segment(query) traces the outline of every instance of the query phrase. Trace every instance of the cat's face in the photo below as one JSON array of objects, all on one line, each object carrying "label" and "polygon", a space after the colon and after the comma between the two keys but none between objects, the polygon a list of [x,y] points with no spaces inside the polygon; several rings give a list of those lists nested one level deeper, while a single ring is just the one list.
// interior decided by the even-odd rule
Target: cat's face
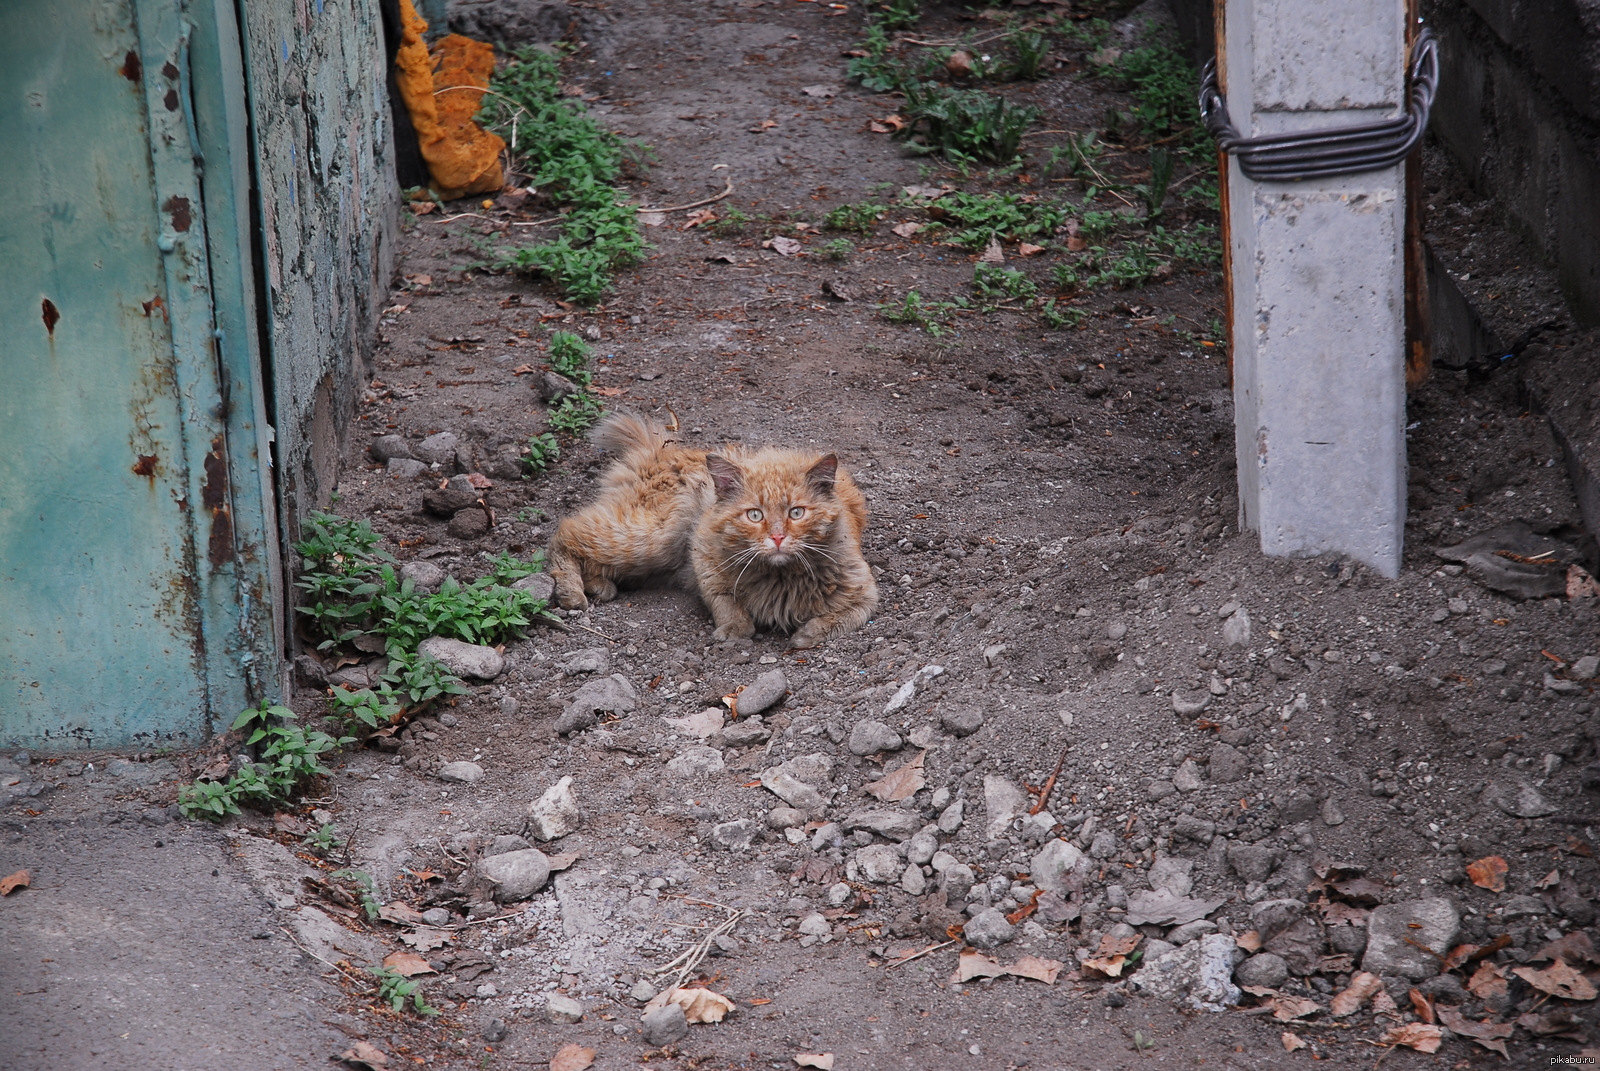
[{"label": "cat's face", "polygon": [[707,466],[716,487],[716,528],[732,553],[779,568],[812,556],[827,555],[826,545],[839,518],[841,506],[834,493],[837,459],[832,453],[808,467],[790,458],[768,461],[757,460],[738,465],[716,454],[707,456]]}]

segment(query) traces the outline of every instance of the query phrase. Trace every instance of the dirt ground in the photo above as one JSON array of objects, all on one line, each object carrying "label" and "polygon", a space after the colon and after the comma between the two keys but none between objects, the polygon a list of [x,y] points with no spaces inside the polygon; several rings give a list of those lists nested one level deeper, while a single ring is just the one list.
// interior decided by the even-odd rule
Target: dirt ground
[{"label": "dirt ground", "polygon": [[[594,1049],[595,1067],[792,1068],[796,1053],[834,1053],[836,1068],[1051,1068],[1369,1066],[1535,1066],[1585,1047],[1594,1002],[1551,1002],[1513,973],[1549,942],[1593,925],[1592,692],[1573,665],[1599,649],[1593,598],[1512,600],[1435,552],[1510,520],[1580,543],[1578,511],[1549,427],[1526,408],[1520,379],[1537,352],[1482,373],[1440,369],[1411,400],[1411,504],[1404,574],[1392,582],[1337,557],[1270,561],[1237,525],[1231,405],[1218,273],[1189,268],[1143,288],[1082,294],[1083,326],[1050,330],[1026,312],[960,315],[943,337],[886,322],[874,306],[915,289],[936,299],[970,291],[974,255],[894,235],[895,212],[840,263],[808,229],[787,258],[762,243],[884,184],[1039,192],[1035,175],[970,175],[907,155],[871,126],[894,102],[845,82],[843,53],[861,36],[859,10],[819,4],[612,2],[568,71],[598,115],[660,156],[633,189],[642,204],[671,208],[734,189],[712,209],[762,217],[734,235],[684,229],[685,211],[646,231],[654,250],[597,311],[564,307],[540,284],[469,268],[530,217],[466,202],[409,221],[370,392],[352,432],[335,511],[368,519],[400,561],[428,560],[465,581],[486,572],[485,554],[532,554],[590,490],[606,458],[576,441],[547,472],[523,479],[519,451],[546,423],[534,380],[550,330],[588,337],[605,401],[677,423],[691,444],[764,443],[835,449],[873,509],[865,547],[884,596],[862,632],[798,653],[776,635],[715,644],[705,609],[672,588],[639,589],[508,646],[506,672],[407,730],[399,749],[346,752],[320,799],[383,899],[452,912],[422,989],[444,1014],[434,1022],[375,1010],[349,972],[399,947],[400,926],[370,925],[302,883],[316,863],[262,815],[210,829],[118,828],[220,861],[287,970],[282,985],[322,1010],[285,1034],[284,1066],[315,1066],[359,1035],[402,1061],[441,1067],[533,1067],[573,1042]],[[1128,901],[1177,872],[1220,934],[1246,935],[1271,901],[1333,901],[1308,915],[1314,967],[1275,988],[1326,1007],[1359,966],[1371,908],[1441,896],[1460,913],[1459,943],[1509,942],[1485,959],[1509,980],[1488,997],[1462,989],[1463,971],[1422,984],[1419,999],[1508,1022],[1530,1011],[1551,1037],[1517,1029],[1508,1061],[1456,1036],[1434,1056],[1372,1044],[1420,1013],[1402,976],[1382,972],[1397,1011],[1279,1021],[1252,995],[1228,1012],[1197,1011],[1080,964],[1112,936],[1164,940],[1171,925],[1127,926]],[[1510,339],[1546,321],[1545,353],[1594,348],[1560,311],[1558,291],[1440,158],[1428,157],[1431,230],[1440,258]],[[160,811],[212,753],[174,757],[159,777],[59,767],[61,790],[14,801],[0,871],[31,864],[37,884],[73,880],[42,846],[120,799]],[[1015,977],[955,981],[959,942],[898,963],[990,905],[1013,913],[1033,899],[1042,845],[1060,835],[1086,853],[1071,922],[1035,910],[991,956],[1059,961],[1054,983]],[[528,835],[528,804],[569,776],[582,827],[542,849],[579,857],[530,900],[500,909],[482,903],[467,868],[500,837]],[[634,988],[734,913],[740,916],[694,973],[738,1009],[661,1050],[645,1044]],[[1000,90],[1046,109],[1038,130],[1090,130],[1117,97],[1064,42],[1046,79]],[[755,730],[696,740],[663,719],[692,715],[776,668],[789,692]],[[829,824],[771,829],[763,769],[815,755]],[[464,541],[421,507],[422,493],[456,470],[486,473],[497,527]],[[577,687],[609,672],[627,678],[639,707],[615,721],[561,737],[554,722]],[[412,480],[393,479],[365,450],[383,433],[418,440],[444,430],[460,436],[458,457]],[[977,883],[948,902],[929,868],[902,876],[907,835],[927,828]],[[1050,830],[1006,821],[1005,793],[1043,787],[1060,762]],[[863,787],[921,754],[927,787],[901,804],[879,804]],[[1508,864],[1501,892],[1474,886],[1466,865],[1494,855]],[[1045,287],[1059,250],[1024,259],[1008,247],[1006,260]],[[916,32],[945,40],[973,27],[941,7]],[[552,1024],[545,1003],[558,993],[585,1005],[582,1022]],[[883,722],[900,744],[857,747],[862,721]],[[324,694],[302,675],[294,708],[319,715]],[[867,863],[900,844],[893,880],[873,881]],[[482,766],[475,784],[439,780],[451,760]],[[52,1067],[95,1064],[47,1045]],[[197,1056],[184,1066],[278,1066]],[[6,1066],[47,1066],[17,1049]],[[182,901],[197,921],[221,910]],[[911,701],[883,713],[908,680]],[[1370,885],[1331,887],[1362,870]]]}]

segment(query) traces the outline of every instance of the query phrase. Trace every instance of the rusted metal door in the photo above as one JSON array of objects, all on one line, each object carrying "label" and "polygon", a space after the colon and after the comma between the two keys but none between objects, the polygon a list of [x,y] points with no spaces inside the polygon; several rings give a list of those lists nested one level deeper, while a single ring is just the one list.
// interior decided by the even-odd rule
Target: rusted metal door
[{"label": "rusted metal door", "polygon": [[55,750],[91,746],[161,746],[195,741],[275,685],[275,564],[250,247],[247,125],[240,49],[232,4],[213,0],[28,0],[10,7],[7,32],[0,40],[0,146],[6,147],[8,204],[0,216],[0,608],[0,743]]}]

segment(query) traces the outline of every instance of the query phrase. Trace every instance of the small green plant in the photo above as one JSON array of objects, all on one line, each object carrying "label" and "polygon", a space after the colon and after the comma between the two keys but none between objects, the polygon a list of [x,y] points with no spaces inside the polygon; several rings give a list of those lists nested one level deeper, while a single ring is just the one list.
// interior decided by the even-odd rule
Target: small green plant
[{"label": "small green plant", "polygon": [[918,290],[911,290],[898,302],[890,302],[879,306],[880,311],[890,323],[918,326],[934,337],[942,336],[945,329],[940,317],[946,317],[959,307],[956,303],[924,301]]},{"label": "small green plant", "polygon": [[974,266],[973,289],[977,296],[987,302],[1002,302],[1014,299],[1025,300],[1037,296],[1037,287],[1022,271],[980,262]]},{"label": "small green plant", "polygon": [[1141,1053],[1148,1052],[1154,1049],[1156,1045],[1154,1039],[1143,1034],[1142,1031],[1135,1029],[1133,1037],[1133,1044],[1136,1051]]},{"label": "small green plant", "polygon": [[1115,213],[1107,211],[1093,210],[1087,210],[1082,213],[1079,234],[1086,239],[1096,238],[1109,233],[1117,227],[1119,219]]},{"label": "small green plant", "polygon": [[1130,50],[1122,55],[1110,71],[1128,88],[1135,101],[1132,118],[1148,137],[1161,137],[1180,131],[1193,131],[1199,140],[1207,137],[1199,122],[1198,99],[1198,76],[1193,66],[1183,54],[1165,45],[1152,45]]},{"label": "small green plant", "polygon": [[1016,52],[1017,59],[1011,70],[1015,77],[1027,80],[1037,80],[1042,76],[1044,64],[1049,57],[1050,45],[1047,36],[1040,31],[1017,29],[1007,36],[1007,41]]},{"label": "small green plant", "polygon": [[1078,307],[1064,307],[1058,304],[1057,299],[1049,298],[1041,306],[1039,310],[1040,321],[1046,326],[1053,329],[1068,328],[1075,328],[1081,325],[1087,316],[1086,310]]},{"label": "small green plant", "polygon": [[860,43],[854,51],[858,53],[847,63],[847,76],[873,92],[887,92],[898,88],[905,75],[903,65],[889,54],[891,43],[886,27],[879,20],[869,20],[866,25],[866,40]]},{"label": "small green plant", "polygon": [[595,424],[603,414],[603,407],[592,395],[584,394],[567,394],[551,410],[548,418],[550,427],[577,437]]},{"label": "small green plant", "polygon": [[395,1012],[403,1012],[409,1001],[416,1014],[424,1016],[436,1016],[440,1014],[439,1010],[428,1005],[423,996],[419,982],[407,978],[387,967],[366,967],[367,972],[378,980],[377,996],[380,1002],[388,1004]]},{"label": "small green plant", "polygon": [[536,507],[524,507],[518,511],[516,518],[519,523],[530,524],[536,524],[548,519],[548,515],[543,510]]},{"label": "small green plant", "polygon": [[936,152],[947,158],[990,163],[1007,163],[1016,156],[1025,130],[1041,113],[1037,107],[1014,104],[997,95],[991,95],[979,89],[952,89],[933,82],[914,82],[900,87],[906,98],[902,111],[907,126],[895,132],[895,137],[905,141],[920,137],[922,142],[912,144],[919,151]]},{"label": "small green plant", "polygon": [[332,822],[322,824],[319,828],[304,838],[302,842],[307,848],[320,857],[325,857],[344,846],[345,841],[339,836],[336,826]]},{"label": "small green plant", "polygon": [[855,252],[856,248],[853,242],[843,237],[830,240],[820,248],[824,254],[829,260],[838,261],[845,261]]},{"label": "small green plant", "polygon": [[753,221],[751,217],[743,212],[736,206],[730,205],[724,210],[723,214],[711,227],[712,232],[723,237],[741,234],[748,225]]},{"label": "small green plant", "polygon": [[355,887],[362,906],[366,913],[369,921],[375,921],[379,918],[381,906],[376,899],[374,882],[370,875],[363,871],[351,869],[341,869],[333,872],[331,878],[347,882]]},{"label": "small green plant", "polygon": [[920,0],[881,0],[869,8],[869,18],[887,30],[896,30],[912,28],[916,25],[921,16]]},{"label": "small green plant", "polygon": [[490,566],[489,576],[495,583],[508,587],[517,581],[545,571],[545,553],[542,549],[535,552],[533,558],[525,560],[517,558],[505,552],[488,559]]},{"label": "small green plant", "polygon": [[976,194],[957,192],[941,197],[932,208],[943,222],[960,232],[954,238],[954,243],[972,250],[982,250],[995,238],[1010,241],[1047,238],[1066,220],[1066,212],[1058,205],[1019,194]]},{"label": "small green plant", "polygon": [[405,704],[402,713],[414,713],[425,708],[441,696],[466,694],[468,690],[461,679],[457,677],[439,660],[420,653],[391,650],[387,667],[380,681],[379,695]]},{"label": "small green plant", "polygon": [[385,589],[378,600],[383,620],[376,630],[385,636],[390,651],[414,652],[421,640],[437,635],[488,646],[518,634],[545,605],[532,593],[502,586],[485,577],[464,586],[449,576],[435,594],[414,593],[409,582],[396,582],[391,574],[385,576]]},{"label": "small green plant", "polygon": [[531,436],[528,440],[527,449],[522,456],[523,463],[535,472],[542,472],[560,456],[560,448],[555,436],[548,432],[542,432]]},{"label": "small green plant", "polygon": [[588,362],[592,352],[589,346],[575,333],[564,331],[556,331],[551,335],[548,349],[549,363],[554,371],[582,386],[588,386],[592,380],[592,375],[588,368]]},{"label": "small green plant", "polygon": [[357,732],[390,724],[401,712],[402,706],[387,696],[381,696],[369,688],[355,690],[336,687],[331,690],[329,702],[330,713],[339,718],[347,731]]},{"label": "small green plant", "polygon": [[1057,263],[1051,267],[1052,278],[1058,290],[1064,293],[1072,293],[1078,289],[1080,282],[1077,272],[1071,265],[1064,263]]},{"label": "small green plant", "polygon": [[1174,155],[1166,149],[1157,147],[1150,151],[1151,177],[1149,184],[1141,184],[1134,188],[1145,202],[1147,209],[1147,219],[1154,219],[1162,214],[1164,205],[1174,169]]},{"label": "small green plant", "polygon": [[841,204],[826,214],[823,220],[824,227],[829,230],[840,231],[852,231],[863,234],[869,234],[889,210],[889,206],[868,201]]},{"label": "small green plant", "polygon": [[240,803],[278,807],[291,801],[311,778],[327,775],[329,771],[321,765],[320,756],[353,741],[352,737],[335,738],[319,731],[306,732],[294,723],[297,716],[288,708],[263,701],[259,706],[245,709],[234,722],[230,731],[249,731],[244,746],[255,749],[257,760],[246,764],[225,782],[197,782],[179,791],[178,803],[184,817],[217,820],[239,813]]}]

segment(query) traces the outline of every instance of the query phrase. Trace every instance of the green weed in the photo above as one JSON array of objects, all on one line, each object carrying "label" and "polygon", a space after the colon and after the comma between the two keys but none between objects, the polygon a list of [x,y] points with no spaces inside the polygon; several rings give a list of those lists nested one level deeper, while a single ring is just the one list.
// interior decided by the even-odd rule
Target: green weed
[{"label": "green weed", "polygon": [[912,289],[898,302],[890,302],[879,306],[879,310],[890,323],[919,326],[933,337],[940,337],[945,331],[945,319],[959,307],[958,303],[924,301],[919,292]]},{"label": "green weed", "polygon": [[1202,139],[1206,136],[1199,122],[1198,99],[1198,76],[1193,66],[1183,54],[1164,45],[1150,45],[1123,53],[1111,72],[1126,85],[1135,102],[1131,117],[1148,137],[1162,137],[1175,132],[1192,130]]},{"label": "green weed", "polygon": [[753,219],[735,206],[730,205],[724,210],[723,214],[710,228],[716,235],[724,237],[741,234]]},{"label": "green weed", "polygon": [[823,245],[820,249],[829,260],[838,261],[845,261],[854,253],[856,248],[853,242],[845,238],[837,238],[831,240]]},{"label": "green weed", "polygon": [[908,29],[915,26],[921,17],[921,9],[920,0],[882,0],[869,8],[869,19],[888,30]]},{"label": "green weed", "polygon": [[385,967],[366,967],[367,972],[378,980],[377,996],[380,1002],[388,1004],[396,1012],[404,1011],[409,1001],[416,1013],[423,1016],[438,1016],[440,1012],[426,1003],[419,983]]},{"label": "green weed", "polygon": [[1077,328],[1087,318],[1087,311],[1078,307],[1061,307],[1055,298],[1050,298],[1044,302],[1039,311],[1039,316],[1042,323],[1053,329],[1066,328]]},{"label": "green weed", "polygon": [[542,472],[560,456],[560,448],[555,436],[548,432],[541,432],[528,438],[527,448],[522,455],[523,463],[535,472]]},{"label": "green weed", "polygon": [[1173,154],[1164,148],[1155,148],[1150,151],[1151,171],[1150,183],[1137,185],[1135,190],[1145,202],[1147,210],[1147,219],[1153,219],[1161,215],[1173,173],[1174,165]]},{"label": "green weed", "polygon": [[565,395],[550,411],[548,419],[551,427],[577,437],[598,422],[604,411],[602,405],[593,396],[586,393]]},{"label": "green weed", "polygon": [[1016,51],[1017,59],[1010,72],[1016,77],[1027,80],[1036,80],[1042,77],[1044,64],[1049,57],[1050,43],[1045,34],[1035,30],[1023,30],[1019,29],[1012,32],[1006,39],[1008,44]]},{"label": "green weed", "polygon": [[302,840],[303,845],[320,857],[324,857],[344,846],[345,842],[338,834],[336,826],[332,823],[325,823]]},{"label": "green weed", "polygon": [[869,234],[889,210],[889,206],[867,201],[841,204],[827,213],[823,220],[823,225],[827,230],[842,231],[852,231],[863,234]]},{"label": "green weed", "polygon": [[529,592],[505,587],[486,577],[465,585],[448,576],[437,593],[423,595],[412,590],[409,581],[400,584],[386,568],[383,593],[376,599],[381,620],[374,630],[384,636],[390,651],[413,652],[421,641],[431,636],[444,636],[479,645],[491,645],[516,636],[544,609],[544,602]]},{"label": "green weed", "polygon": [[278,806],[291,802],[309,779],[330,773],[321,765],[320,756],[354,740],[350,737],[336,738],[319,731],[306,732],[294,723],[297,716],[288,708],[263,702],[260,706],[243,710],[231,727],[231,731],[248,730],[245,746],[255,749],[257,760],[246,764],[225,782],[197,782],[181,789],[177,800],[184,817],[217,820],[240,813],[241,802],[265,807]]},{"label": "green weed", "polygon": [[549,363],[554,371],[582,386],[588,386],[592,380],[592,375],[588,368],[588,361],[592,352],[589,346],[574,332],[558,331],[551,335],[548,350]]},{"label": "green weed", "polygon": [[974,265],[973,291],[983,301],[1002,302],[1015,299],[1024,300],[1037,296],[1037,287],[1022,271],[980,262]]},{"label": "green weed", "polygon": [[1080,280],[1076,270],[1072,265],[1058,262],[1051,267],[1052,278],[1058,290],[1064,293],[1070,293],[1076,291],[1080,285]]},{"label": "green weed", "polygon": [[941,198],[930,208],[930,214],[960,231],[953,240],[956,244],[975,250],[984,248],[995,238],[1011,241],[1047,238],[1066,220],[1066,211],[1058,205],[1017,194],[977,194],[954,192]]},{"label": "green weed", "polygon": [[908,123],[893,135],[904,142],[919,136],[924,140],[912,146],[920,151],[936,152],[948,158],[991,163],[1006,163],[1016,156],[1025,130],[1041,113],[1037,107],[1013,104],[1004,98],[975,89],[952,89],[929,81],[902,85],[906,100],[901,112]]},{"label": "green weed", "polygon": [[490,565],[489,577],[497,584],[509,586],[519,580],[545,571],[545,553],[542,549],[535,552],[533,558],[525,560],[519,559],[509,553],[504,552],[492,558],[485,555]]}]

